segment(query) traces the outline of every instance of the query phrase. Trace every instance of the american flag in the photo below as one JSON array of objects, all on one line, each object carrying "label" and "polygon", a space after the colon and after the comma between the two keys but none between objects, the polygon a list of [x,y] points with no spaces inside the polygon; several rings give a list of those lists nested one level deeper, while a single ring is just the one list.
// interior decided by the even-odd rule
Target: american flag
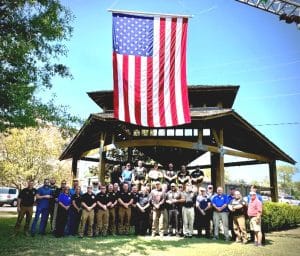
[{"label": "american flag", "polygon": [[147,16],[133,15],[121,13],[113,13],[113,67],[114,89],[114,117],[122,121],[143,126],[152,127],[166,127],[179,125],[191,122],[190,115],[186,74],[186,43],[188,19],[184,17],[153,17]]}]

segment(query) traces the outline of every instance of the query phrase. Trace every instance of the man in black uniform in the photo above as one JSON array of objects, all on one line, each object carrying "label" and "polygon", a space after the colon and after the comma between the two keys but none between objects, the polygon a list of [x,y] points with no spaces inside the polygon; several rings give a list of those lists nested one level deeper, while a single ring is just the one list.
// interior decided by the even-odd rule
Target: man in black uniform
[{"label": "man in black uniform", "polygon": [[203,172],[200,168],[196,168],[195,170],[191,170],[190,172],[191,180],[193,186],[196,186],[197,190],[197,193],[202,182],[204,177],[204,173]]},{"label": "man in black uniform", "polygon": [[136,206],[138,199],[139,195],[138,194],[138,189],[137,185],[132,185],[132,190],[131,190],[133,201],[131,211],[131,219],[130,223],[132,227],[133,225],[135,229],[135,235],[137,235],[137,228],[138,230],[137,223],[137,211],[138,213],[137,204]]},{"label": "man in black uniform", "polygon": [[99,235],[105,236],[107,235],[108,225],[108,218],[109,218],[107,205],[109,201],[109,198],[107,193],[106,192],[106,187],[103,185],[100,186],[100,191],[96,196],[96,204],[97,202],[96,211],[96,225],[95,236]]},{"label": "man in black uniform", "polygon": [[82,197],[81,205],[82,207],[82,213],[81,220],[79,228],[79,237],[82,238],[84,234],[84,229],[87,222],[88,222],[88,236],[91,237],[93,236],[94,213],[94,209],[96,205],[96,199],[94,194],[92,191],[92,186],[88,186],[87,189],[87,193],[85,193]]},{"label": "man in black uniform", "polygon": [[124,191],[120,192],[118,200],[119,204],[119,234],[123,234],[128,235],[129,233],[130,224],[131,214],[131,206],[133,202],[133,198],[131,193],[129,192],[127,183],[124,183],[123,186],[123,190]]},{"label": "man in black uniform", "polygon": [[114,236],[116,233],[116,223],[115,225],[116,217],[116,208],[118,201],[117,202],[119,192],[114,192],[112,184],[109,184],[108,189],[108,195],[109,201],[107,205],[109,218],[108,225],[108,233]]},{"label": "man in black uniform", "polygon": [[164,176],[165,182],[167,185],[167,189],[170,190],[171,188],[171,183],[176,183],[177,175],[176,171],[175,171],[172,163],[169,163],[168,165],[168,169],[165,171]]},{"label": "man in black uniform", "polygon": [[14,235],[18,235],[19,231],[24,215],[26,215],[26,218],[24,228],[24,232],[26,236],[29,236],[29,227],[32,217],[34,201],[35,201],[36,190],[33,186],[33,181],[31,180],[29,181],[28,182],[28,186],[21,191],[18,197],[18,203],[17,207],[18,215],[17,222],[16,222]]}]

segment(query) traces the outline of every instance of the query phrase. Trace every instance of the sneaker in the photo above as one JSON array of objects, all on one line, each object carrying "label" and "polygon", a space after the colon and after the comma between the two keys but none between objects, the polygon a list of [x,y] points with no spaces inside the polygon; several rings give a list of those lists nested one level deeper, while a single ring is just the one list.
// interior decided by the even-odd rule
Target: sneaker
[{"label": "sneaker", "polygon": [[212,240],[217,240],[217,238],[215,237],[213,237]]}]

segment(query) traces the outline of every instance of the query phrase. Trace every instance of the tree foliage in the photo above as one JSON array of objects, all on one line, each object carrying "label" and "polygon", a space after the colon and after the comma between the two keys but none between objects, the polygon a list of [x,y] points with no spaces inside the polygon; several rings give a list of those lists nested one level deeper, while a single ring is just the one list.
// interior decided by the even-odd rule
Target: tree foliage
[{"label": "tree foliage", "polygon": [[299,171],[298,170],[295,166],[287,165],[281,165],[277,167],[278,178],[278,182],[280,186],[281,190],[287,194],[293,194],[294,187],[293,176],[295,174]]},{"label": "tree foliage", "polygon": [[65,179],[69,180],[71,177],[71,167],[69,162],[65,161],[61,162],[57,160],[66,142],[57,128],[53,127],[45,127],[43,128],[33,128],[17,129],[15,128],[8,130],[8,134],[1,134],[0,141],[0,149],[2,153],[0,156],[0,182],[3,185],[11,185],[19,187],[25,186],[28,179],[33,179],[38,183],[42,183],[43,179],[53,177],[58,180]]},{"label": "tree foliage", "polygon": [[36,92],[52,87],[52,83],[51,79],[55,76],[70,77],[71,75],[67,67],[63,64],[59,62],[59,57],[63,56],[67,54],[67,49],[63,43],[70,38],[72,32],[72,28],[70,24],[73,19],[72,13],[57,0],[0,0],[0,113],[0,132],[9,127],[19,127],[36,126],[41,120],[67,126],[78,119],[68,114],[66,108],[62,106],[56,106],[52,100],[46,104],[36,97]]}]

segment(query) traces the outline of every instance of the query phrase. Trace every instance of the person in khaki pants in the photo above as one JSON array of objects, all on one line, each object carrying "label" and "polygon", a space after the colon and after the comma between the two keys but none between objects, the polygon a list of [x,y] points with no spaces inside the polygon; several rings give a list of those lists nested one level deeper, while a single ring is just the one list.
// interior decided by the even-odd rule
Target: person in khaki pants
[{"label": "person in khaki pants", "polygon": [[239,191],[235,191],[234,196],[234,197],[229,203],[228,207],[233,217],[233,226],[236,237],[236,242],[242,242],[245,244],[247,243],[248,237],[247,239],[246,222],[245,213],[246,203],[243,199]]},{"label": "person in khaki pants", "polygon": [[114,236],[116,233],[116,224],[115,226],[116,218],[116,207],[118,202],[117,199],[118,194],[114,192],[113,188],[113,184],[109,184],[108,189],[108,201],[109,201],[107,205],[108,211],[109,220],[108,227],[108,233]]},{"label": "person in khaki pants", "polygon": [[87,193],[85,193],[82,197],[81,205],[83,209],[82,208],[82,212],[81,219],[79,229],[79,237],[82,238],[84,234],[84,229],[87,222],[88,222],[88,236],[91,237],[93,236],[93,230],[92,230],[94,222],[94,209],[96,205],[96,199],[94,193],[92,193],[92,186],[88,186],[87,189]]},{"label": "person in khaki pants", "polygon": [[98,236],[99,234],[105,236],[107,235],[108,223],[109,214],[108,210],[108,206],[109,198],[107,193],[106,192],[106,187],[103,185],[100,186],[100,191],[96,196],[96,204],[97,202],[96,211],[96,225],[95,236]]},{"label": "person in khaki pants", "polygon": [[35,199],[36,192],[37,192],[35,188],[33,188],[33,181],[31,180],[29,181],[28,182],[28,186],[21,191],[18,197],[18,203],[17,207],[18,215],[17,221],[15,227],[14,235],[18,235],[21,225],[22,221],[25,215],[26,215],[26,219],[24,227],[24,232],[27,237],[29,234],[29,227],[32,217],[33,211],[33,207]]},{"label": "person in khaki pants", "polygon": [[153,207],[153,211],[152,232],[152,236],[154,236],[158,234],[161,236],[163,236],[165,232],[165,225],[164,220],[166,220],[167,219],[166,214],[167,216],[167,212],[165,208],[165,197],[166,199],[165,191],[162,189],[161,184],[158,180],[155,184],[156,188],[151,191],[150,198],[151,203]]},{"label": "person in khaki pants", "polygon": [[123,190],[124,191],[120,192],[118,200],[120,206],[119,207],[119,234],[121,235],[123,234],[128,235],[129,233],[130,224],[131,214],[131,206],[133,202],[133,198],[131,193],[129,192],[127,183],[124,183],[123,186]]}]

